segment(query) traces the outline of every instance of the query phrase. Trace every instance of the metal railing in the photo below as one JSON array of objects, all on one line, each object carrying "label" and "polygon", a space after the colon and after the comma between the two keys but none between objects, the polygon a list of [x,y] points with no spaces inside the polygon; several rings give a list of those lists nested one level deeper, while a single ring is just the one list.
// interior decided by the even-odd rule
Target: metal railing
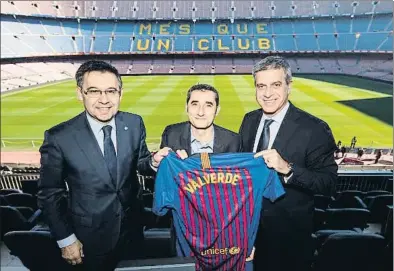
[{"label": "metal railing", "polygon": [[[365,191],[378,190],[384,190],[392,192],[393,190],[393,172],[389,170],[387,171],[376,171],[362,172],[358,171],[348,172],[341,172],[339,173],[336,191],[353,190]],[[22,190],[22,180],[28,180],[37,181],[39,178],[39,174],[4,174],[6,173],[0,175],[0,189],[18,189]],[[138,175],[138,179],[143,189],[153,192],[154,184],[154,178],[140,175]]]},{"label": "metal railing", "polygon": [[375,170],[361,171],[357,170],[349,171],[343,171],[339,170],[338,179],[336,190],[338,191],[351,190],[358,190],[364,192],[374,190],[380,190],[393,191],[393,170]]},{"label": "metal railing", "polygon": [[36,148],[42,145],[43,139],[41,138],[2,138],[1,140],[1,144],[2,148]]},{"label": "metal railing", "polygon": [[[39,178],[39,173],[33,174],[26,174],[6,173],[2,173],[0,176],[0,189],[17,189],[22,190],[22,181],[26,180],[37,181]],[[148,190],[149,189],[146,185],[147,182],[149,185],[149,180],[153,181],[153,177],[138,175],[138,180],[144,190]]]},{"label": "metal railing", "polygon": [[26,180],[37,181],[39,177],[39,174],[1,174],[0,177],[0,189],[17,189],[22,190],[22,182],[20,181]]},{"label": "metal railing", "polygon": [[[33,148],[35,149],[39,148],[42,144],[43,142],[43,138],[1,138],[1,145],[3,149],[3,150],[12,149],[29,149]],[[147,146],[150,151],[156,151],[159,147],[161,138],[159,137],[150,137],[146,139]]]}]

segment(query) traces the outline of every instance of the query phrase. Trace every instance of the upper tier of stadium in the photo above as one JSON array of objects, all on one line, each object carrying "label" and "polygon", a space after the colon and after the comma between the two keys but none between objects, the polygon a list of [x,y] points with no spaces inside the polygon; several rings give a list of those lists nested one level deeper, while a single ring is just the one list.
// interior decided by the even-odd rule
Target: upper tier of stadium
[{"label": "upper tier of stadium", "polygon": [[237,19],[232,22],[228,20],[218,20],[214,22],[207,20],[200,20],[196,22],[192,20],[134,20],[55,18],[15,15],[1,15],[1,58],[40,56],[51,56],[55,55],[103,53],[107,54],[136,53],[192,53],[217,52],[224,53],[273,52],[392,52],[392,13],[380,14],[298,18],[257,19],[253,20]]},{"label": "upper tier of stadium", "polygon": [[[142,56],[134,55],[133,57],[121,56],[100,55],[100,59],[107,61],[116,67],[122,75],[151,74],[250,74],[255,63],[259,61],[262,57],[240,56],[196,56],[190,55],[180,56],[176,55],[168,56]],[[393,59],[391,54],[340,54],[320,55],[296,54],[286,56],[294,74],[334,74],[351,75],[393,82],[393,74],[392,67]],[[54,57],[49,57],[33,59],[27,62],[13,61],[6,58],[1,65],[1,92],[62,80],[72,79],[80,65],[92,56]]]},{"label": "upper tier of stadium", "polygon": [[88,18],[95,17],[137,19],[190,19],[196,20],[201,19],[235,19],[240,18],[244,19],[303,16],[309,17],[319,15],[366,14],[372,14],[391,11],[393,10],[392,1],[387,0],[383,1],[288,1],[284,0],[276,1],[249,1],[245,0],[239,1],[224,0],[216,1],[192,1],[188,0],[174,1],[147,1],[142,1],[1,1],[1,13],[31,15],[45,15],[59,17],[86,17]]}]

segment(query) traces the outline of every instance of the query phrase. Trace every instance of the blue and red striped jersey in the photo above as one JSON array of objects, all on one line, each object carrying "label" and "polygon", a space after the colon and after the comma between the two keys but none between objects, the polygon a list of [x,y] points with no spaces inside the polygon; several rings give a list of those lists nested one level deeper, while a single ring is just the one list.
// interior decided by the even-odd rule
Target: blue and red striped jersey
[{"label": "blue and red striped jersey", "polygon": [[201,163],[205,161],[200,154],[194,155],[184,160],[181,159],[173,151],[162,160],[156,176],[153,212],[161,217],[171,209],[177,238],[177,250],[178,256],[190,256],[195,257],[197,270],[245,270],[245,260],[251,254],[256,236],[264,197],[274,201],[285,193],[277,173],[267,167],[263,159],[253,157],[254,153],[237,153],[209,154],[209,167],[203,168]]}]

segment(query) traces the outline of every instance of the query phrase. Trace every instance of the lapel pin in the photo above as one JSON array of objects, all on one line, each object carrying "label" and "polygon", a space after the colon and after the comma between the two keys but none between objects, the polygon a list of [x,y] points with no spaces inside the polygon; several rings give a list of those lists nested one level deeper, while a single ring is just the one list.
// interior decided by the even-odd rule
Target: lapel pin
[{"label": "lapel pin", "polygon": [[127,125],[125,128],[124,126],[124,130],[127,131],[128,129]]}]

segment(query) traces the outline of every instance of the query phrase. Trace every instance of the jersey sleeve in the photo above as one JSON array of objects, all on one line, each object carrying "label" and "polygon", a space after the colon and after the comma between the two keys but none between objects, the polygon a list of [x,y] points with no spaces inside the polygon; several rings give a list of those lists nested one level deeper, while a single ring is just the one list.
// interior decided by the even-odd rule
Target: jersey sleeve
[{"label": "jersey sleeve", "polygon": [[169,160],[171,158],[167,157],[162,160],[155,179],[154,197],[153,201],[152,212],[159,216],[163,216],[173,207],[174,195],[174,181],[172,176],[171,171]]},{"label": "jersey sleeve", "polygon": [[273,202],[274,201],[285,193],[283,186],[277,173],[276,171],[270,170],[270,171],[264,191],[264,196]]}]

